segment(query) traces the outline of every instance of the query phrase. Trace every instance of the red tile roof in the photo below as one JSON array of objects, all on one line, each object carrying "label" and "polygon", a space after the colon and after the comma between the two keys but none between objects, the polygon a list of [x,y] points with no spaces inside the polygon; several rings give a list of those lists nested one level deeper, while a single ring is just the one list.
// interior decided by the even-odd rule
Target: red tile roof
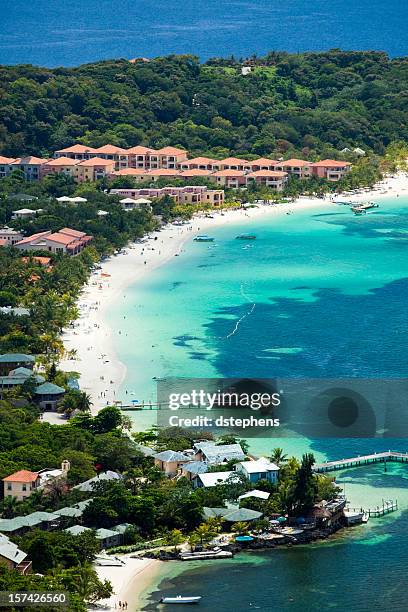
[{"label": "red tile roof", "polygon": [[206,157],[197,157],[195,158],[189,159],[182,162],[183,164],[206,165],[215,165],[219,163],[218,160]]},{"label": "red tile roof", "polygon": [[117,146],[109,144],[105,145],[93,150],[95,151],[92,152],[98,153],[114,155],[115,154],[126,154],[127,150]]},{"label": "red tile roof", "polygon": [[50,160],[49,159],[37,158],[39,157],[31,156],[26,156],[28,157],[20,158],[14,160],[13,164],[37,165],[41,165],[46,163]]},{"label": "red tile roof", "polygon": [[164,169],[154,169],[147,172],[145,172],[147,176],[177,176],[179,173],[179,171],[175,169],[168,169],[162,168]]},{"label": "red tile roof", "polygon": [[311,162],[305,161],[306,160],[294,159],[290,159],[282,162],[279,162],[276,164],[282,167],[299,167],[312,166]]},{"label": "red tile roof", "polygon": [[208,176],[212,174],[213,173],[209,170],[195,168],[197,169],[191,169],[180,172],[179,176],[182,177],[204,176]]},{"label": "red tile roof", "polygon": [[245,176],[245,172],[240,170],[226,169],[215,172],[212,176],[221,177],[240,177]]},{"label": "red tile roof", "polygon": [[142,169],[130,168],[125,168],[120,170],[119,170],[112,173],[112,175],[117,176],[138,176],[143,175],[147,173],[147,170]]},{"label": "red tile roof", "polygon": [[80,160],[62,156],[58,158],[49,160],[46,165],[51,167],[64,166],[73,166],[78,164]]},{"label": "red tile roof", "polygon": [[60,230],[60,233],[68,235],[73,237],[80,238],[81,238],[87,235],[83,232],[69,228],[65,227]]},{"label": "red tile roof", "polygon": [[327,160],[322,160],[318,162],[311,164],[312,166],[317,167],[344,167],[351,166],[351,163],[343,161],[326,159]]},{"label": "red tile roof", "polygon": [[275,160],[270,159],[266,158],[259,158],[252,161],[247,162],[247,166],[252,166],[256,165],[257,166],[276,165],[280,163]]},{"label": "red tile roof", "polygon": [[19,482],[26,483],[35,482],[38,477],[38,472],[32,472],[28,470],[20,470],[4,478],[3,477],[3,481],[8,482]]},{"label": "red tile roof", "polygon": [[15,244],[20,245],[25,244],[38,239],[42,237],[44,237],[48,236],[51,232],[49,230],[47,231],[40,232],[24,238],[17,243]]},{"label": "red tile roof", "polygon": [[247,175],[249,178],[254,177],[264,177],[279,178],[283,178],[287,176],[286,172],[279,171],[263,170],[258,170]]},{"label": "red tile roof", "polygon": [[9,164],[14,162],[15,161],[14,158],[10,158],[2,156],[0,156],[0,164]]},{"label": "red tile roof", "polygon": [[218,163],[221,165],[247,165],[249,162],[247,160],[233,157],[229,157],[221,160]]},{"label": "red tile roof", "polygon": [[80,144],[75,144],[61,150],[56,151],[56,153],[76,153],[80,154],[87,153],[93,153],[97,150],[88,146]]},{"label": "red tile roof", "polygon": [[144,155],[148,153],[158,153],[155,150],[144,146],[138,145],[131,148],[127,149],[127,153],[138,155]]},{"label": "red tile roof", "polygon": [[158,154],[163,155],[174,155],[183,154],[187,153],[187,151],[183,149],[178,148],[169,146],[161,148],[157,152]]},{"label": "red tile roof", "polygon": [[77,165],[89,167],[104,166],[111,166],[115,164],[114,160],[108,160],[98,157],[94,157],[89,159],[81,161],[78,163],[77,161]]}]

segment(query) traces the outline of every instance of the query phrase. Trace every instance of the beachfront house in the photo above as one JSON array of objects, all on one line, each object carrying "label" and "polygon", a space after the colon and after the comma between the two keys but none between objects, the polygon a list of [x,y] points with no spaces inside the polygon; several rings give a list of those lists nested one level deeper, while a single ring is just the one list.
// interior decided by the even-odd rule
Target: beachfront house
[{"label": "beachfront house", "polygon": [[348,162],[336,160],[325,159],[315,163],[311,164],[312,173],[317,177],[325,179],[329,181],[337,181],[344,177],[351,169],[352,164]]},{"label": "beachfront house", "polygon": [[34,390],[35,401],[42,409],[44,411],[56,411],[57,409],[58,402],[62,400],[65,393],[65,389],[53,383],[49,382],[45,382],[39,386]]},{"label": "beachfront house", "polygon": [[154,455],[154,463],[166,476],[171,477],[176,475],[181,467],[187,462],[191,460],[188,456],[183,453],[175,451],[170,450],[166,450],[161,452]]},{"label": "beachfront house", "polygon": [[11,163],[10,168],[11,171],[18,170],[23,173],[25,181],[33,181],[41,179],[43,175],[43,169],[44,165],[48,162],[48,159],[39,158],[34,156],[28,156],[16,159]]},{"label": "beachfront house", "polygon": [[312,171],[311,167],[312,163],[305,160],[297,159],[290,159],[282,162],[277,162],[276,169],[287,173],[290,175],[302,180],[310,178]]},{"label": "beachfront house", "polygon": [[268,187],[276,191],[282,191],[286,185],[288,178],[288,173],[281,171],[265,170],[261,169],[248,174],[246,178],[248,187],[249,185],[250,187],[252,180],[256,185],[260,186],[260,185]]},{"label": "beachfront house", "polygon": [[21,367],[23,367],[32,371],[35,363],[35,358],[31,355],[16,353],[9,353],[0,355],[0,375],[4,376],[8,375],[11,371]]},{"label": "beachfront house", "polygon": [[218,445],[214,442],[208,441],[200,442],[195,443],[193,449],[195,452],[194,459],[197,461],[202,461],[210,465],[221,464],[232,460],[241,461],[247,457],[239,444]]},{"label": "beachfront house", "polygon": [[66,227],[57,232],[47,231],[37,233],[23,239],[16,243],[14,247],[21,250],[30,251],[42,250],[58,254],[66,254],[72,256],[79,254],[89,243],[93,237],[89,236],[82,232]]},{"label": "beachfront house", "polygon": [[236,464],[235,467],[236,472],[243,474],[251,483],[255,483],[260,480],[267,480],[273,484],[276,484],[278,480],[279,468],[276,464],[272,463],[267,457],[261,457],[259,460],[245,461]]}]

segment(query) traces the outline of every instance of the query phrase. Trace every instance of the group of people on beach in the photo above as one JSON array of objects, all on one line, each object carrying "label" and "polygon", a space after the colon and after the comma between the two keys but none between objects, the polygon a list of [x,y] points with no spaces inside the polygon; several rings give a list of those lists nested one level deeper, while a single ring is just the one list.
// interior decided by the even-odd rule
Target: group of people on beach
[{"label": "group of people on beach", "polygon": [[[120,601],[119,600],[118,605],[119,610],[127,610],[128,606],[128,604],[125,600],[124,602]],[[116,608],[116,602],[115,604],[115,610]]]}]

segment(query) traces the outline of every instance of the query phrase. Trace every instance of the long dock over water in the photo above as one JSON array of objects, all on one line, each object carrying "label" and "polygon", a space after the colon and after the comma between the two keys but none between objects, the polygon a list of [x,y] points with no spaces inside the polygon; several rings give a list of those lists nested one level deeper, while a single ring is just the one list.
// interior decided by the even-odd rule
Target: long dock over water
[{"label": "long dock over water", "polygon": [[408,463],[408,453],[397,452],[388,450],[389,451],[354,457],[314,464],[313,470],[318,473],[322,473],[366,465],[376,463],[398,462],[403,463]]}]

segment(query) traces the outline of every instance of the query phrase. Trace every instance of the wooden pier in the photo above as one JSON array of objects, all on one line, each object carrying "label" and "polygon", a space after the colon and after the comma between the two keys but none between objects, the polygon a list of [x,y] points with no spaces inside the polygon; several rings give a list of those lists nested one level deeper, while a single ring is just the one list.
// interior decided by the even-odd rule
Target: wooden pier
[{"label": "wooden pier", "polygon": [[343,459],[314,464],[313,469],[316,473],[321,473],[340,470],[355,467],[376,463],[384,463],[391,462],[408,463],[408,453],[405,453],[393,451],[383,452]]},{"label": "wooden pier", "polygon": [[357,512],[363,512],[371,518],[378,518],[386,515],[390,513],[398,510],[398,500],[383,500],[381,505],[377,506],[373,508],[366,509],[360,508],[347,508],[347,510]]}]

